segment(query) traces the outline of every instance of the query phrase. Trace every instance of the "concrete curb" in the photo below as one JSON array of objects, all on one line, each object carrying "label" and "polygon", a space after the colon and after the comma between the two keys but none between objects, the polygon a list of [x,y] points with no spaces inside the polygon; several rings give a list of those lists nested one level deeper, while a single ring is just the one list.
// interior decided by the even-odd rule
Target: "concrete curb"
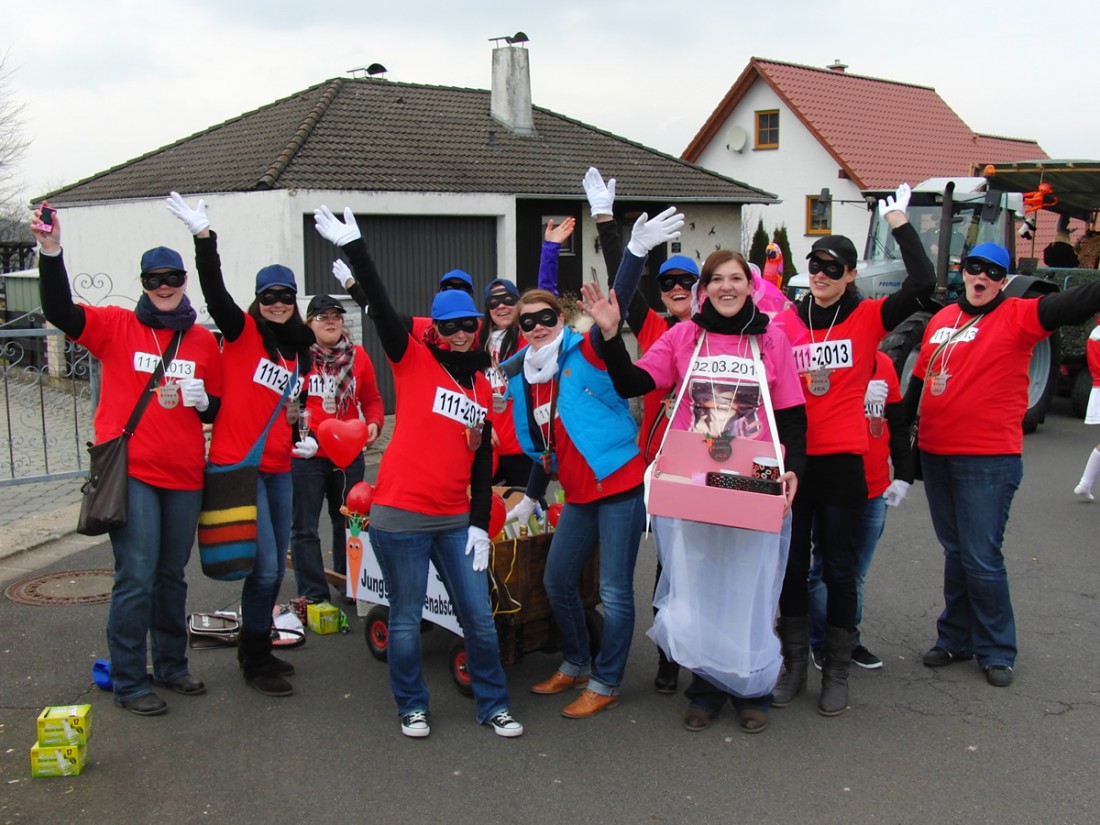
[{"label": "concrete curb", "polygon": [[14,522],[0,532],[0,561],[57,541],[75,533],[81,505],[79,502],[63,508]]}]

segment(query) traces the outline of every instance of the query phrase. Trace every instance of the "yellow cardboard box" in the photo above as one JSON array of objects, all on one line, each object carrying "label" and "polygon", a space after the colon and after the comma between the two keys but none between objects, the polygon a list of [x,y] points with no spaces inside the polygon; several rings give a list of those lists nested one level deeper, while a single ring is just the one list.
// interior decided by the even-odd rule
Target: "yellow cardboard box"
[{"label": "yellow cardboard box", "polygon": [[37,777],[62,776],[75,776],[81,773],[87,761],[87,745],[45,746],[37,743],[31,747],[30,755],[32,776]]},{"label": "yellow cardboard box", "polygon": [[327,602],[322,602],[307,605],[307,624],[310,630],[317,634],[330,634],[339,632],[339,624],[340,610],[335,606]]},{"label": "yellow cardboard box", "polygon": [[91,735],[92,721],[90,704],[55,706],[46,707],[37,718],[37,743],[41,746],[61,746],[86,745]]}]

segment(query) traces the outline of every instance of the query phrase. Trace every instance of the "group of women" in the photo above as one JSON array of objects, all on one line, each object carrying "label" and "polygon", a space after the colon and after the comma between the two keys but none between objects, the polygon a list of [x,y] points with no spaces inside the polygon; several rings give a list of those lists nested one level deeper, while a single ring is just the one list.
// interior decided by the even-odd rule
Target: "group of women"
[{"label": "group of women", "polygon": [[[511,711],[489,600],[490,499],[493,480],[525,485],[526,495],[508,515],[525,522],[555,477],[566,499],[550,547],[544,580],[562,649],[561,664],[530,691],[541,696],[580,691],[560,712],[568,718],[588,718],[618,704],[634,627],[633,573],[646,514],[647,464],[660,456],[665,442],[707,445],[691,475],[727,487],[733,442],[743,438],[777,470],[778,509],[767,529],[747,529],[700,506],[653,518],[660,564],[653,637],[663,653],[656,688],[675,691],[677,661],[693,671],[684,726],[703,731],[730,700],[746,733],[765,730],[770,708],[790,705],[807,685],[811,546],[819,558],[825,598],[820,714],[833,717],[848,710],[848,674],[857,633],[862,568],[856,540],[869,502],[864,463],[872,439],[865,407],[882,337],[914,311],[933,308],[934,272],[906,215],[907,185],[878,205],[899,243],[908,274],[897,294],[869,301],[855,290],[857,250],[844,236],[822,236],[809,254],[810,292],[797,306],[768,298],[759,274],[738,252],[718,249],[701,264],[675,256],[661,266],[658,281],[669,319],[656,315],[636,294],[648,252],[678,237],[684,218],[673,210],[637,219],[624,250],[612,220],[613,191],[592,168],[584,181],[615,278],[607,296],[594,281],[583,286],[580,306],[595,323],[583,334],[570,326],[556,292],[556,248],[574,227],[548,227],[538,288],[521,293],[510,280],[491,281],[478,308],[470,276],[455,269],[444,277],[421,328],[394,308],[350,208],[339,218],[324,206],[314,212],[317,231],[342,251],[352,267],[333,267],[341,286],[369,312],[394,375],[397,423],[378,472],[369,535],[389,593],[389,679],[405,736],[430,735],[430,698],[420,667],[420,615],[431,561],[443,579],[462,624],[478,722],[507,738],[524,733]],[[381,408],[369,359],[343,332],[343,305],[318,295],[301,318],[294,272],[276,263],[259,270],[249,309],[237,307],[224,285],[217,248],[202,201],[194,209],[173,192],[168,207],[193,232],[200,285],[223,342],[195,324],[179,253],[158,246],[142,258],[143,295],[135,312],[73,305],[61,255],[59,222],[40,230],[43,308],[49,320],[104,361],[104,399],[95,417],[98,441],[122,433],[131,404],[149,390],[159,399],[131,434],[130,523],[111,534],[117,577],[108,628],[117,703],[135,713],[154,716],[168,709],[151,685],[194,696],[206,689],[187,669],[184,571],[198,519],[204,462],[203,423],[214,423],[209,462],[232,465],[260,446],[257,559],[243,586],[240,660],[246,682],[269,696],[290,695],[293,666],[271,655],[271,616],[283,576],[283,550],[291,544],[303,596],[327,598],[316,530],[322,498],[329,497],[334,549],[344,546],[337,502],[363,467],[320,464],[316,438],[296,426],[304,398],[313,428],[327,417],[366,417],[372,440],[381,429]],[[992,685],[1010,683],[1016,640],[999,544],[1021,470],[1019,433],[1029,348],[1060,324],[1081,322],[1100,307],[1100,286],[1024,302],[1003,297],[1008,253],[983,243],[964,260],[966,299],[932,318],[910,392],[910,418],[920,403],[920,444],[933,525],[945,551],[945,609],[925,665],[940,666],[976,656]],[[598,544],[605,633],[594,657],[576,582]],[[995,391],[1002,412],[994,434],[965,424],[972,402]],[[622,340],[623,306],[644,353],[633,363]],[[645,396],[641,438],[625,399]],[[146,635],[152,638],[153,674],[145,672]],[[426,444],[433,464],[446,472],[423,471]]]}]

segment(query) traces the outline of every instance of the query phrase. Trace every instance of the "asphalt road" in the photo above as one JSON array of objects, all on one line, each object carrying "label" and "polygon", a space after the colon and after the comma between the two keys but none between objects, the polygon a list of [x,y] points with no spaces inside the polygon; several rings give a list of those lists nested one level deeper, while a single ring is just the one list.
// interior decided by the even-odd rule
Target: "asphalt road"
[{"label": "asphalt road", "polygon": [[[422,741],[401,736],[383,666],[368,656],[358,618],[348,636],[311,636],[304,648],[286,653],[298,670],[291,699],[270,699],[244,686],[232,650],[195,651],[191,666],[211,689],[203,698],[168,696],[171,712],[151,720],[124,713],[90,683],[91,663],[106,654],[103,630],[108,606],[33,607],[0,601],[0,822],[207,823],[331,822],[426,823],[756,823],[1082,823],[1100,820],[1096,764],[1100,734],[1100,660],[1095,651],[1100,585],[1096,564],[1100,504],[1082,505],[1070,493],[1100,430],[1070,419],[1061,400],[1045,426],[1025,440],[1025,478],[1012,512],[1006,543],[1021,649],[1013,687],[992,689],[972,662],[934,671],[921,666],[941,604],[942,563],[919,484],[889,520],[866,589],[863,639],[886,663],[881,672],[858,671],[851,678],[852,710],[829,720],[816,714],[816,687],[785,710],[773,710],[771,728],[756,737],[741,734],[732,711],[701,734],[681,729],[685,699],[652,691],[656,652],[646,638],[654,553],[647,539],[636,574],[638,624],[620,706],[590,720],[567,720],[558,713],[572,697],[534,696],[526,688],[554,671],[556,657],[532,653],[508,671],[514,713],[528,728],[522,739],[503,740],[474,724],[472,702],[452,689],[445,664],[450,635],[437,629],[423,636],[426,671],[433,693],[432,736]],[[95,707],[90,764],[79,778],[30,779],[28,753],[42,706],[83,701]],[[190,571],[192,610],[211,610],[235,605],[239,587],[203,579],[195,558]],[[46,571],[110,566],[109,546],[101,543],[58,559],[58,548],[39,551]],[[997,411],[974,410],[974,426]]]}]

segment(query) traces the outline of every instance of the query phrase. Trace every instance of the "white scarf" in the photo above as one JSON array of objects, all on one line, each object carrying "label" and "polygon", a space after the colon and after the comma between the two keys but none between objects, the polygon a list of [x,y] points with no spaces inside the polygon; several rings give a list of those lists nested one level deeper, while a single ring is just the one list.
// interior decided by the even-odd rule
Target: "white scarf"
[{"label": "white scarf", "polygon": [[564,325],[557,337],[552,341],[537,349],[532,346],[528,346],[525,353],[523,366],[525,377],[530,384],[541,384],[549,382],[556,375],[558,368],[558,357],[564,333]]}]

